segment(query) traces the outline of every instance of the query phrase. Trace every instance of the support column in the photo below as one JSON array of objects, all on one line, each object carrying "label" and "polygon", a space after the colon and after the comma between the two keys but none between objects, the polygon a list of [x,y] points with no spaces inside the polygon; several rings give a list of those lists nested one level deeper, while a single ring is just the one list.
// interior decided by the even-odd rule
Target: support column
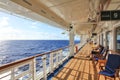
[{"label": "support column", "polygon": [[74,55],[74,30],[72,26],[70,26],[69,39],[70,50],[70,54],[69,57],[75,56]]},{"label": "support column", "polygon": [[100,32],[98,36],[99,37],[98,42],[99,45],[100,43]]},{"label": "support column", "polygon": [[97,33],[96,39],[97,37],[96,42],[98,45],[99,43],[99,35]]},{"label": "support column", "polygon": [[106,32],[104,30],[103,35],[103,46],[106,47]]},{"label": "support column", "polygon": [[112,34],[113,34],[111,31],[110,36],[111,36],[109,42],[110,40],[109,45],[109,49],[112,50],[112,48],[113,38]]},{"label": "support column", "polygon": [[80,38],[80,43],[84,42],[83,41],[83,35],[81,35]]},{"label": "support column", "polygon": [[80,44],[81,42],[81,36],[79,38],[80,40]]},{"label": "support column", "polygon": [[115,29],[114,27],[112,30],[112,50],[114,50],[115,52],[116,48],[116,36],[115,32],[116,34]]}]

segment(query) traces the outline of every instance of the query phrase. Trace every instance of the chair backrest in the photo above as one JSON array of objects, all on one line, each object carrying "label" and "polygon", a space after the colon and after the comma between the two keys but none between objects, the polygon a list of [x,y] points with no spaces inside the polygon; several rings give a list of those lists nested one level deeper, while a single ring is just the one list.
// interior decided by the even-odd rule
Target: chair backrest
[{"label": "chair backrest", "polygon": [[120,67],[120,55],[113,54],[109,54],[108,57],[107,64],[106,62],[105,70],[106,70],[113,73],[116,71],[114,70]]},{"label": "chair backrest", "polygon": [[106,50],[106,48],[102,47],[101,46],[100,54],[104,54],[104,53]]},{"label": "chair backrest", "polygon": [[110,54],[109,50],[109,46],[107,46],[106,49],[106,51],[103,55],[103,59],[106,59],[107,61],[108,57],[109,53]]},{"label": "chair backrest", "polygon": [[106,47],[105,50],[103,54],[102,53],[103,59],[106,59],[107,56],[109,51]]}]

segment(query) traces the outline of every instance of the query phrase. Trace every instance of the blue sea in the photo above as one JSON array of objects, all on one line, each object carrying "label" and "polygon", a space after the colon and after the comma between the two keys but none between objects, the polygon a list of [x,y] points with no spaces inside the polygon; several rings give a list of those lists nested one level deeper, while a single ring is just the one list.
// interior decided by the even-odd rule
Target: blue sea
[{"label": "blue sea", "polygon": [[[13,61],[24,58],[38,54],[39,54],[49,51],[54,50],[59,48],[64,47],[69,45],[69,41],[67,40],[9,40],[7,41],[0,41],[0,65],[12,62]],[[75,41],[76,44],[80,42],[79,41]]]}]

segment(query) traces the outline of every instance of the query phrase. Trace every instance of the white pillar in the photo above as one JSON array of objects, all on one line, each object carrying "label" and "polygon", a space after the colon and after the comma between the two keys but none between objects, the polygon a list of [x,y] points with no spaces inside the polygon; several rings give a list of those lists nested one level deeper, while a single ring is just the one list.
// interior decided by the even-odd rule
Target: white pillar
[{"label": "white pillar", "polygon": [[95,43],[97,43],[97,36],[94,36],[93,41]]},{"label": "white pillar", "polygon": [[106,32],[104,32],[103,35],[103,46],[106,47]]},{"label": "white pillar", "polygon": [[84,42],[83,41],[83,35],[81,35],[80,39],[80,43]]},{"label": "white pillar", "polygon": [[80,37],[80,44],[81,42],[82,34]]},{"label": "white pillar", "polygon": [[105,47],[109,47],[107,45],[107,32],[105,32]]},{"label": "white pillar", "polygon": [[112,50],[113,48],[112,49],[113,39],[113,30],[110,34],[110,37],[111,35],[109,42],[110,40],[109,45],[109,49]]},{"label": "white pillar", "polygon": [[98,44],[100,44],[100,32],[99,34],[98,38],[99,36]]},{"label": "white pillar", "polygon": [[99,44],[99,34],[97,34],[97,44]]},{"label": "white pillar", "polygon": [[70,55],[68,56],[72,57],[74,54],[74,30],[75,29],[71,28],[69,34],[69,39],[70,51]]},{"label": "white pillar", "polygon": [[116,32],[115,34],[115,28],[113,28],[112,31],[112,45],[111,43],[112,47],[112,51],[113,49],[115,52],[116,48],[116,34],[115,36]]},{"label": "white pillar", "polygon": [[111,21],[110,28],[112,31],[110,33],[111,38],[110,36],[110,38],[109,49],[114,50],[116,49],[116,45],[115,47],[116,43],[116,39],[115,30],[115,26],[114,28],[112,23]]}]

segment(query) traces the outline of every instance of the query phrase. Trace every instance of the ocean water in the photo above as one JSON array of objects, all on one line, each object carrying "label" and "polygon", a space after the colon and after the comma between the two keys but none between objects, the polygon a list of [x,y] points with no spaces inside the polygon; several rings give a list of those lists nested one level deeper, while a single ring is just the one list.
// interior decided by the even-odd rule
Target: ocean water
[{"label": "ocean water", "polygon": [[[69,45],[69,41],[67,40],[10,40],[6,41],[0,41],[0,65],[12,62],[13,61],[27,57],[32,56],[37,54],[41,54],[41,53],[57,49],[63,47],[67,46]],[[75,41],[76,44],[80,42],[79,41]]]}]

